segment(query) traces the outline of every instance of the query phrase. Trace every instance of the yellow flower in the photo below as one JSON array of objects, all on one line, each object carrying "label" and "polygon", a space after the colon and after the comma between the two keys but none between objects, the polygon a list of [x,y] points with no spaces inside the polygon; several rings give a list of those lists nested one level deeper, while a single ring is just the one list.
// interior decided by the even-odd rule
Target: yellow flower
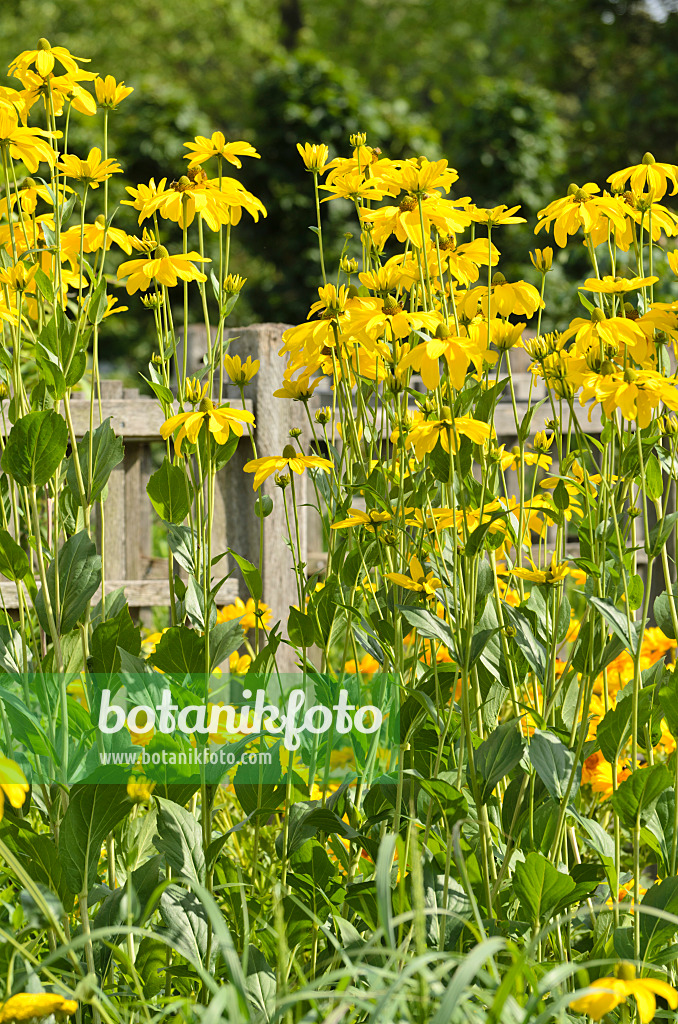
[{"label": "yellow flower", "polygon": [[554,553],[548,570],[538,570],[532,561],[532,570],[519,567],[515,567],[509,571],[513,574],[529,581],[535,582],[541,584],[548,584],[552,585],[561,582],[569,573],[567,562],[557,563],[555,553]]},{"label": "yellow flower", "polygon": [[17,809],[22,807],[29,790],[29,785],[21,768],[13,761],[3,755],[0,755],[0,819],[4,809],[4,801],[6,796],[13,808]]},{"label": "yellow flower", "polygon": [[96,99],[99,106],[115,110],[124,99],[132,93],[134,87],[125,87],[124,82],[117,83],[112,75],[108,75],[104,78],[97,76],[94,81]]},{"label": "yellow flower", "polygon": [[147,803],[150,799],[156,784],[155,782],[150,782],[142,776],[137,778],[132,776],[127,784],[127,795],[134,803]]},{"label": "yellow flower", "polygon": [[509,208],[503,204],[494,208],[484,209],[470,206],[469,210],[473,221],[494,226],[511,224],[526,223],[525,218],[513,216],[520,209],[520,205]]},{"label": "yellow flower", "polygon": [[164,218],[175,221],[181,228],[190,226],[196,214],[215,232],[224,224],[238,224],[244,207],[256,222],[260,214],[266,216],[267,212],[260,200],[246,190],[235,178],[227,177],[210,181],[202,169],[195,167],[183,175],[168,188],[147,201],[141,209],[141,219],[152,216],[156,211]]},{"label": "yellow flower", "polygon": [[648,152],[644,154],[640,164],[631,166],[610,175],[607,180],[615,191],[621,191],[626,183],[630,178],[630,190],[639,191],[646,187],[653,195],[656,200],[660,200],[665,194],[667,190],[667,178],[673,185],[673,191],[670,195],[675,195],[678,190],[678,166],[656,162],[654,156]]},{"label": "yellow flower", "polygon": [[598,196],[600,189],[595,183],[587,183],[581,188],[573,183],[569,188],[566,196],[551,203],[539,212],[535,235],[543,228],[549,229],[552,223],[554,227],[554,238],[557,245],[562,248],[566,247],[568,235],[575,235],[581,226],[585,233],[589,234],[602,222],[607,238],[607,229],[609,222],[619,232],[623,233],[626,227],[624,207],[619,199],[609,196]]},{"label": "yellow flower", "polygon": [[243,166],[239,156],[260,158],[260,155],[252,145],[244,141],[226,142],[224,134],[220,131],[215,131],[211,137],[197,136],[194,142],[184,143],[184,147],[191,151],[183,157],[190,161],[189,167],[197,166],[218,155],[239,169]]},{"label": "yellow flower", "polygon": [[21,1022],[28,1021],[34,1018],[45,1018],[53,1014],[60,1016],[70,1016],[78,1010],[78,1003],[74,1000],[69,1000],[59,995],[48,993],[31,994],[27,993],[20,993],[12,996],[0,1005],[0,1024],[11,1024],[11,1022]]},{"label": "yellow flower", "polygon": [[238,386],[243,386],[251,381],[258,371],[260,364],[259,360],[252,361],[251,356],[248,356],[244,364],[238,355],[232,356],[226,355],[224,358],[224,366],[231,381]]},{"label": "yellow flower", "polygon": [[121,205],[129,205],[140,212],[138,222],[140,225],[147,215],[146,210],[149,204],[159,195],[165,192],[166,178],[161,179],[157,186],[153,178],[151,178],[148,185],[140,184],[135,188],[131,186],[125,186],[126,191],[133,197],[132,200],[121,200]]},{"label": "yellow flower", "polygon": [[89,58],[75,58],[66,47],[58,46],[52,47],[47,39],[40,38],[36,49],[23,51],[11,63],[8,70],[11,75],[18,77],[17,72],[34,65],[38,74],[44,79],[52,73],[56,59],[69,72],[74,73],[78,71],[78,62],[89,62]]},{"label": "yellow flower", "polygon": [[605,276],[601,279],[591,278],[587,279],[582,287],[583,290],[605,294],[620,294],[630,291],[634,291],[649,285],[656,283],[659,279],[656,277],[642,277],[625,278]]},{"label": "yellow flower", "polygon": [[320,186],[324,190],[334,194],[323,198],[320,202],[326,202],[336,198],[343,198],[358,201],[373,200],[377,201],[383,199],[386,189],[372,179],[366,179],[358,170],[338,176],[332,183]]},{"label": "yellow flower", "polygon": [[525,281],[507,282],[503,274],[496,272],[492,279],[491,300],[488,300],[488,287],[478,286],[469,290],[462,303],[462,309],[466,316],[471,317],[475,316],[479,306],[484,316],[488,316],[488,307],[491,301],[491,310],[494,315],[498,314],[504,318],[513,314],[530,317],[544,304],[537,289]]},{"label": "yellow flower", "polygon": [[254,473],[253,489],[257,490],[265,480],[273,474],[279,472],[287,467],[300,476],[306,468],[317,468],[327,472],[334,467],[331,460],[317,456],[306,456],[296,451],[292,445],[286,445],[281,457],[269,456],[248,461],[243,467],[244,471]]},{"label": "yellow flower", "polygon": [[210,398],[203,398],[195,410],[182,412],[169,418],[160,428],[161,435],[165,441],[178,426],[182,426],[175,440],[175,453],[181,457],[181,446],[185,437],[192,444],[196,443],[201,428],[206,424],[216,443],[222,445],[226,443],[232,430],[237,436],[242,436],[245,423],[254,424],[254,415],[250,412],[227,407],[215,408]]},{"label": "yellow flower", "polygon": [[450,187],[458,178],[457,170],[448,166],[448,161],[444,159],[432,162],[424,158],[414,158],[403,163],[401,167],[386,170],[381,174],[382,179],[393,186],[410,193],[414,196],[422,196],[434,189],[442,189],[447,193]]},{"label": "yellow flower", "polygon": [[18,292],[25,292],[33,280],[38,269],[38,264],[27,264],[20,261],[14,266],[0,271],[0,282],[7,285],[12,290]]},{"label": "yellow flower", "polygon": [[282,388],[273,392],[273,396],[306,402],[311,398],[316,387],[321,383],[323,376],[317,377],[310,383],[310,374],[305,374],[296,380],[284,379]]},{"label": "yellow flower", "polygon": [[416,458],[421,461],[426,453],[432,451],[439,439],[444,451],[456,453],[457,449],[457,435],[461,434],[470,438],[474,443],[481,444],[492,435],[492,427],[488,424],[469,417],[457,417],[453,419],[448,408],[443,406],[442,412],[444,417],[439,420],[427,420],[416,423],[408,433],[405,443],[407,447],[414,446]]},{"label": "yellow flower", "polygon": [[377,527],[383,523],[392,519],[392,516],[390,512],[372,510],[366,512],[359,509],[350,508],[349,513],[349,517],[336,523],[332,524],[331,529],[339,529],[357,526],[363,526],[367,529],[376,533]]},{"label": "yellow flower", "polygon": [[[380,663],[369,653],[364,655],[357,664],[353,659],[346,661],[344,667],[344,671],[351,674],[359,674],[367,676],[371,676],[380,670]],[[331,763],[332,767],[338,766],[343,761],[351,761],[354,755],[353,748],[342,748],[342,751],[333,751],[331,758]],[[348,751],[348,756],[340,757],[344,751]]]},{"label": "yellow flower", "polygon": [[57,168],[67,176],[87,184],[93,188],[98,188],[99,184],[107,180],[115,173],[122,173],[122,167],[113,159],[102,160],[101,150],[97,147],[93,147],[90,151],[86,161],[72,154],[64,154]]},{"label": "yellow flower", "polygon": [[236,651],[229,656],[229,672],[233,675],[245,675],[249,669],[252,660],[249,655],[241,655]]},{"label": "yellow flower", "polygon": [[297,149],[304,163],[306,169],[314,173],[323,173],[326,167],[329,156],[329,148],[324,144],[315,144],[305,143],[302,147],[301,143],[297,143]]},{"label": "yellow flower", "polygon": [[132,294],[138,290],[146,291],[154,280],[165,286],[174,287],[179,279],[186,281],[205,281],[207,277],[192,264],[196,262],[206,262],[210,260],[195,252],[191,252],[170,256],[165,246],[158,246],[152,258],[149,254],[146,258],[127,261],[119,266],[117,272],[118,279],[129,277],[126,286],[127,294]]},{"label": "yellow flower", "polygon": [[533,265],[540,273],[545,274],[551,270],[554,253],[552,247],[547,247],[542,250],[538,249],[529,252],[530,259]]},{"label": "yellow flower", "polygon": [[[221,608],[217,613],[217,623],[232,621],[240,618],[240,624],[243,630],[255,629],[257,618],[257,610],[255,601],[251,597],[245,603],[241,598],[237,597],[234,602]],[[258,619],[266,627],[272,619],[272,611],[268,605],[260,601]]]},{"label": "yellow flower", "polygon": [[656,994],[666,1000],[672,1009],[678,1008],[678,992],[666,982],[652,978],[635,979],[635,969],[632,964],[621,963],[618,968],[621,976],[597,979],[590,984],[588,993],[570,1002],[570,1006],[575,1012],[588,1014],[593,1020],[598,1021],[607,1013],[613,1010],[630,996],[635,998],[641,1024],[648,1024],[655,1019]]},{"label": "yellow flower", "polygon": [[27,69],[16,73],[25,87],[21,95],[23,106],[21,113],[24,123],[27,114],[36,102],[42,101],[46,111],[50,105],[55,116],[63,115],[64,105],[70,105],[76,110],[88,116],[96,115],[96,102],[92,94],[80,85],[80,81],[91,81],[96,77],[93,73],[81,71],[50,78],[48,91],[42,77]]},{"label": "yellow flower", "polygon": [[19,127],[19,120],[16,111],[5,107],[0,107],[0,149],[7,151],[13,159],[22,161],[32,174],[36,171],[40,162],[46,162],[53,165],[56,159],[56,154],[46,139],[55,138],[58,133],[48,132],[38,128]]},{"label": "yellow flower", "polygon": [[425,574],[418,558],[414,554],[410,560],[410,577],[400,573],[385,573],[385,578],[406,589],[421,593],[428,599],[436,599],[436,589],[442,587],[441,581],[435,577],[434,571]]}]

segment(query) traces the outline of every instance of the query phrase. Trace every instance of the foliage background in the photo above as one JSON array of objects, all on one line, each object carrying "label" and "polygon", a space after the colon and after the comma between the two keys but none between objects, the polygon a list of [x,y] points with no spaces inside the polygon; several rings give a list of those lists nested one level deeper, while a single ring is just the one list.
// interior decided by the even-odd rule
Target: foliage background
[{"label": "foliage background", "polygon": [[[637,162],[649,148],[660,161],[677,162],[675,81],[678,77],[678,3],[674,0],[492,0],[470,4],[464,0],[294,0],[144,0],[117,0],[114,8],[105,0],[3,0],[0,11],[4,64],[42,35],[92,60],[91,68],[136,87],[120,118],[111,117],[112,151],[126,168],[126,180],[112,183],[117,198],[124,198],[124,185],[180,175],[184,141],[219,128],[229,137],[250,140],[262,155],[262,161],[247,161],[239,176],[266,204],[270,217],[257,225],[245,224],[235,233],[235,269],[248,277],[248,286],[236,310],[237,323],[273,320],[293,323],[304,319],[318,281],[311,192],[295,147],[297,141],[327,142],[333,155],[347,152],[350,132],[367,131],[368,142],[393,157],[421,152],[432,158],[444,154],[459,171],[458,195],[471,194],[477,204],[519,203],[531,223],[511,236],[506,272],[533,279],[524,263],[536,212],[571,182],[603,181],[612,170]],[[128,314],[110,327],[105,359],[128,370],[147,361],[152,346],[148,316],[134,296]],[[340,201],[323,206],[330,223],[326,236],[339,254],[352,211]],[[71,144],[77,153],[100,143],[100,119],[72,118]],[[552,300],[561,281],[562,316],[572,315],[565,298],[567,278],[578,275],[578,256],[560,253],[559,276],[552,277]],[[116,222],[131,231],[135,225],[132,211],[121,206]]]}]

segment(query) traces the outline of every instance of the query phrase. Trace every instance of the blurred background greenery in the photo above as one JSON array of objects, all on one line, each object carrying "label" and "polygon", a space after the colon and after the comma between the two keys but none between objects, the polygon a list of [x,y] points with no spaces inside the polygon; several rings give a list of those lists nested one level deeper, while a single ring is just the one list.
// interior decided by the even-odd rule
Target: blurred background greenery
[{"label": "blurred background greenery", "polygon": [[[675,120],[678,73],[678,0],[360,0],[115,0],[1,0],[0,29],[4,65],[42,36],[92,61],[90,67],[136,88],[111,119],[112,150],[126,170],[111,186],[115,199],[125,198],[124,185],[180,176],[184,167],[182,142],[220,128],[228,138],[251,141],[262,155],[261,161],[246,160],[238,176],[267,205],[269,217],[255,225],[245,216],[235,233],[233,269],[249,279],[230,324],[274,320],[291,323],[304,319],[318,283],[311,184],[296,151],[296,141],[326,142],[333,156],[349,154],[349,134],[366,130],[369,143],[393,158],[422,153],[432,159],[444,155],[461,173],[454,195],[471,195],[479,205],[520,204],[529,224],[496,240],[505,258],[504,273],[532,279],[526,251],[534,245],[535,213],[574,181],[602,184],[610,172],[638,161],[649,148],[660,161],[678,162]],[[154,332],[137,295],[129,298],[130,313],[109,323],[106,357],[131,371],[148,360]],[[557,272],[548,280],[555,317],[569,315],[567,281],[584,270],[583,255],[575,249],[558,257]],[[352,205],[342,200],[324,205],[331,262],[355,228]],[[101,142],[101,119],[72,116],[70,149],[82,155]],[[121,206],[114,223],[134,233],[135,213]]]}]

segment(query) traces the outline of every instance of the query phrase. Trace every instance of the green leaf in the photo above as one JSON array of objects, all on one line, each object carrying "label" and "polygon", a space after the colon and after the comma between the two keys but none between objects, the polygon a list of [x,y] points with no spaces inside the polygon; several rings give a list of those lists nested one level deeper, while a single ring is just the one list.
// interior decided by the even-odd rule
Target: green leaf
[{"label": "green leaf", "polygon": [[[672,616],[672,598],[668,591],[665,591],[654,600],[653,610],[654,616],[658,626],[665,634],[670,639],[677,639]],[[673,607],[678,612],[678,583],[674,583],[672,587],[673,601]]]},{"label": "green leaf", "polygon": [[244,634],[239,620],[219,623],[211,628],[209,635],[210,657],[210,672],[221,664],[244,642]]},{"label": "green leaf", "polygon": [[493,512],[488,520],[484,522],[473,530],[465,547],[465,553],[468,557],[472,557],[478,554],[489,530],[493,523],[499,519],[506,519],[508,513],[505,511]]},{"label": "green leaf", "polygon": [[167,522],[175,524],[181,524],[189,513],[193,498],[193,489],[182,467],[172,465],[169,458],[165,455],[162,465],[149,479],[146,490],[153,506],[160,518]]},{"label": "green leaf", "polygon": [[140,629],[134,626],[127,603],[120,610],[116,616],[98,624],[93,631],[90,648],[92,661],[91,668],[92,672],[109,674],[120,670],[121,664],[118,646],[135,656],[139,655],[141,647]]},{"label": "green leaf", "polygon": [[655,947],[670,940],[678,929],[678,925],[659,916],[641,913],[644,907],[651,908],[665,912],[674,916],[678,916],[678,877],[669,877],[655,884],[647,891],[640,904],[640,923],[641,941],[647,948],[651,942]]},{"label": "green leaf", "polygon": [[632,610],[636,610],[640,608],[643,602],[644,588],[642,578],[638,573],[629,578],[627,586],[628,598],[628,607]]},{"label": "green leaf", "polygon": [[441,641],[458,661],[455,640],[449,626],[441,619],[426,609],[401,606],[400,610],[403,617],[410,626],[415,628],[421,637]]},{"label": "green leaf", "polygon": [[663,497],[663,484],[662,473],[659,461],[655,453],[653,451],[645,461],[644,468],[645,472],[644,481],[644,488],[647,495],[653,501]]},{"label": "green leaf", "polygon": [[571,877],[560,872],[540,853],[530,852],[524,861],[516,864],[513,880],[513,887],[523,910],[531,921],[544,923],[549,920],[556,906],[575,889],[575,882]]},{"label": "green leaf", "polygon": [[258,1019],[264,1022],[273,1020],[275,1011],[277,984],[275,974],[262,952],[249,945],[247,965],[246,988],[248,999],[256,1013]]},{"label": "green leaf", "polygon": [[52,410],[45,410],[32,412],[16,421],[11,429],[1,461],[2,468],[18,483],[28,487],[44,485],[51,477],[65,456],[68,438],[68,429],[65,419]]},{"label": "green leaf", "polygon": [[159,940],[146,936],[140,942],[133,967],[142,980],[144,996],[149,1000],[160,993],[164,988],[167,965],[167,946]]},{"label": "green leaf", "polygon": [[261,574],[255,565],[237,553],[231,548],[226,549],[235,560],[241,571],[248,590],[255,602],[261,600],[263,589]]},{"label": "green leaf", "polygon": [[29,571],[29,561],[26,552],[14,540],[7,530],[0,529],[0,573],[9,579],[16,582],[24,578]]},{"label": "green leaf", "polygon": [[88,891],[96,880],[102,845],[108,834],[132,807],[124,785],[83,784],[71,788],[69,804],[61,824],[58,847],[59,857],[68,887],[73,894],[79,894],[84,890]]},{"label": "green leaf", "polygon": [[653,558],[657,557],[665,546],[675,527],[678,522],[678,512],[672,512],[660,519],[658,523],[651,529],[649,537],[648,550],[648,557]]},{"label": "green leaf", "polygon": [[[633,652],[635,637],[631,639],[627,617],[625,613],[617,608],[610,600],[591,596],[588,599],[590,604],[594,606],[601,614],[610,628],[622,642],[627,650]],[[631,627],[635,634],[633,622]]]},{"label": "green leaf", "polygon": [[640,815],[641,821],[644,814],[651,810],[662,792],[672,786],[672,776],[664,764],[656,764],[646,768],[638,768],[626,779],[621,783],[616,792],[612,794],[612,804],[626,827],[632,828]]},{"label": "green leaf", "polygon": [[[552,733],[535,730],[529,743],[529,757],[536,771],[552,797],[559,801],[563,799],[575,762],[575,753],[568,748]],[[577,765],[577,772],[570,791],[570,801],[574,800],[578,793],[581,777],[581,767]]]},{"label": "green leaf", "polygon": [[563,480],[559,480],[553,492],[553,500],[556,507],[560,510],[566,510],[569,506],[570,501],[569,496],[565,482]]},{"label": "green leaf", "polygon": [[298,647],[307,648],[313,645],[315,638],[315,625],[311,616],[294,607],[290,607],[287,627],[289,638],[292,644]]},{"label": "green leaf", "polygon": [[[193,966],[199,969],[203,966],[203,960],[207,953],[208,931],[208,919],[206,909],[198,897],[192,892],[187,892],[179,886],[172,884],[166,888],[160,899],[159,910],[166,928],[165,936],[175,950],[188,960]],[[213,942],[212,956],[216,956],[217,951]]]},{"label": "green leaf", "polygon": [[513,640],[540,681],[543,682],[545,678],[547,661],[546,651],[544,647],[534,636],[527,616],[519,609],[515,609],[507,605],[503,610],[510,623],[516,629],[516,634]]},{"label": "green leaf", "polygon": [[91,325],[99,324],[103,320],[107,307],[107,283],[103,277],[95,289],[91,297],[87,307],[87,315]]},{"label": "green leaf", "polygon": [[[88,430],[77,446],[77,454],[88,507],[98,499],[107,483],[113,469],[124,460],[124,450],[122,438],[116,435],[110,424],[110,416],[96,428],[92,436],[92,448],[90,464],[90,437]],[[68,462],[67,473],[67,483],[74,497],[76,504],[80,504],[80,494],[73,454]],[[87,483],[90,479],[90,466],[91,464],[91,483]]]},{"label": "green leaf", "polygon": [[139,374],[142,378],[149,386],[153,391],[158,399],[171,407],[174,401],[174,395],[170,389],[158,381],[147,378],[142,374]]},{"label": "green leaf", "polygon": [[204,884],[206,872],[202,840],[201,826],[194,816],[185,808],[168,800],[158,798],[157,835],[153,838],[153,843],[160,853],[164,854],[168,863],[175,873],[188,879]]},{"label": "green leaf", "polygon": [[170,627],[163,635],[150,659],[155,666],[164,672],[185,674],[204,673],[205,669],[205,642],[203,637],[198,635],[195,631],[185,626]]},{"label": "green leaf", "polygon": [[482,803],[486,803],[499,781],[509,773],[521,760],[523,753],[523,743],[516,721],[512,720],[501,724],[480,745],[475,752],[475,766],[480,785],[480,798]]},{"label": "green leaf", "polygon": [[[58,563],[60,606],[56,601],[56,582],[55,559],[51,562],[46,574],[48,591],[57,628],[60,634],[68,633],[74,628],[84,613],[91,598],[101,583],[101,558],[96,552],[96,548],[86,531],[81,531],[68,539],[59,552]],[[35,598],[35,607],[41,625],[45,632],[49,632],[44,596],[41,590]]]}]

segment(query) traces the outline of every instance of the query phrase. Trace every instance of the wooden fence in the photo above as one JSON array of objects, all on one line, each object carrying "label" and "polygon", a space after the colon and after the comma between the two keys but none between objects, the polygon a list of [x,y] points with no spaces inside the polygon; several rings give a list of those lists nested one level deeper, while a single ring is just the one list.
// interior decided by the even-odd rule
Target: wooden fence
[{"label": "wooden fence", "polygon": [[[164,417],[156,401],[114,380],[102,382],[102,417],[111,417],[112,428],[124,438],[125,460],[114,470],[109,481],[103,520],[104,573],[106,592],[124,585],[130,609],[148,623],[150,608],[169,605],[168,561],[153,554],[153,526],[155,514],[146,493],[146,484],[165,447],[159,432]],[[312,437],[302,404],[271,396],[281,385],[285,362],[279,355],[284,324],[263,324],[228,331],[231,353],[259,360],[260,370],[248,388],[248,406],[256,417],[255,439],[259,456],[280,454],[289,440],[289,429],[300,428],[305,447]],[[254,512],[255,495],[250,474],[244,474],[242,467],[253,454],[246,434],[235,454],[217,478],[212,546],[214,553],[231,548],[257,565],[259,561],[259,521]],[[286,622],[289,607],[298,601],[281,495],[271,476],[262,489],[273,498],[273,513],[265,520],[262,567],[263,599],[273,609],[274,621]],[[317,514],[311,509],[301,520],[301,545],[309,574],[323,567],[322,534]],[[513,407],[509,401],[500,403],[494,419],[498,439],[509,448],[517,442]],[[248,595],[237,569],[218,591],[219,605]],[[89,401],[74,395],[71,407],[76,434],[81,437],[89,427]],[[189,333],[188,365],[192,372],[200,368],[205,328]],[[516,377],[518,416],[521,420],[527,409],[529,375],[523,372]],[[583,410],[578,419],[584,431],[598,435],[602,428],[597,406],[589,423],[587,411]],[[532,433],[543,428],[551,413],[548,402],[535,411],[531,424]],[[16,591],[13,583],[0,583],[0,594],[8,609],[16,607]],[[299,505],[307,503],[307,482],[305,473],[296,485]],[[311,409],[328,402],[328,396],[316,393]],[[218,564],[221,575],[234,568],[233,561],[224,569],[225,560]],[[239,400],[237,389],[233,388],[228,397]],[[99,422],[95,405],[95,425]]]}]

